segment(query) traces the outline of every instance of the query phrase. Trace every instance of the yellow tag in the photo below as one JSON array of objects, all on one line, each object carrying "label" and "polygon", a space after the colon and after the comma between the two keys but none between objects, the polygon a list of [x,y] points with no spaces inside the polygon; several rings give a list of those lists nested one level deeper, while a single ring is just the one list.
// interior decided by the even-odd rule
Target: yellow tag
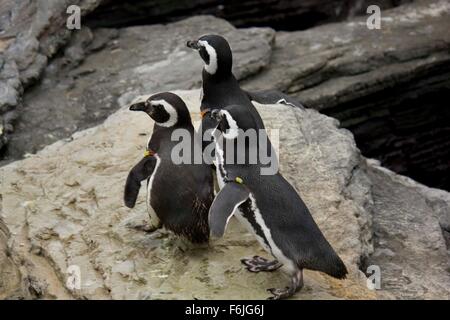
[{"label": "yellow tag", "polygon": [[236,182],[240,184],[243,184],[243,179],[239,177],[236,177],[235,179],[235,183]]},{"label": "yellow tag", "polygon": [[144,157],[154,156],[152,155],[154,155],[154,151],[150,150],[146,150],[144,153]]}]

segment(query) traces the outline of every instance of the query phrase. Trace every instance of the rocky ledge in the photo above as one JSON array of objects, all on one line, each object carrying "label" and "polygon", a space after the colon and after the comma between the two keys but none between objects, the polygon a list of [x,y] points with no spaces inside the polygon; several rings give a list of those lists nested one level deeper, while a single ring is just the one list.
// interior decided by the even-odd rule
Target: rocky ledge
[{"label": "rocky ledge", "polygon": [[[165,232],[149,234],[144,231],[147,218],[143,191],[134,210],[127,209],[122,202],[123,186],[129,169],[141,157],[152,123],[146,116],[127,111],[125,106],[99,126],[73,134],[72,141],[62,140],[23,160],[0,168],[1,250],[0,298],[53,298],[176,299],[180,298],[215,299],[266,298],[265,288],[284,285],[285,279],[281,272],[254,274],[248,273],[238,260],[242,257],[257,254],[264,255],[252,236],[234,221],[227,232],[225,238],[206,247],[192,247]],[[350,271],[349,279],[338,281],[317,272],[306,272],[306,287],[294,298],[303,299],[449,298],[448,253],[440,225],[449,222],[450,195],[442,191],[430,189],[395,174],[362,157],[350,132],[339,128],[339,122],[310,109],[302,110],[282,105],[257,106],[268,128],[280,129],[279,152],[281,171],[301,194],[318,224],[345,262]],[[381,267],[381,290],[369,291],[363,271],[369,264]],[[197,124],[199,120],[199,91],[178,92],[187,102]],[[69,270],[74,266],[80,270],[81,289],[72,289],[66,285]]]}]

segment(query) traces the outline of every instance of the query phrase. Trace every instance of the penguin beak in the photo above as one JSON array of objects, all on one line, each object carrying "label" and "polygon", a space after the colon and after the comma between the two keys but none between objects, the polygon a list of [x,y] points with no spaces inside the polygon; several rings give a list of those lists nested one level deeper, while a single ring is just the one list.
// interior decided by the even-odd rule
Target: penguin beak
[{"label": "penguin beak", "polygon": [[187,41],[187,47],[188,47],[195,50],[199,50],[200,48],[200,46],[197,40],[189,40],[191,41]]},{"label": "penguin beak", "polygon": [[146,111],[146,103],[144,102],[138,102],[140,103],[136,103],[130,106],[129,109],[131,111]]}]

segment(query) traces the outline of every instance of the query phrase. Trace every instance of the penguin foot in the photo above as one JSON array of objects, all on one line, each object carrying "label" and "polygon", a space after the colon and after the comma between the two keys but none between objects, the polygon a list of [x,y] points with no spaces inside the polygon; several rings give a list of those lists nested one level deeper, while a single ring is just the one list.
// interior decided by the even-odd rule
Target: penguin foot
[{"label": "penguin foot", "polygon": [[296,293],[295,289],[291,287],[286,287],[282,289],[280,288],[271,288],[267,289],[268,292],[272,294],[273,295],[267,298],[269,300],[276,300],[285,299],[290,297]]},{"label": "penguin foot", "polygon": [[290,287],[286,287],[283,289],[281,289],[273,288],[268,289],[266,290],[272,294],[272,296],[267,298],[269,299],[267,300],[274,300],[285,299],[291,297],[303,287],[303,274],[302,269],[298,269],[294,274],[291,280],[291,285]]},{"label": "penguin foot", "polygon": [[129,224],[128,227],[136,230],[148,233],[152,233],[156,231],[161,228],[159,226],[155,226],[145,223],[141,224],[135,224],[133,225]]},{"label": "penguin foot", "polygon": [[155,226],[151,226],[147,224],[139,226],[137,226],[134,228],[137,230],[142,231],[147,233],[151,233],[155,232],[155,231],[160,229],[160,227]]},{"label": "penguin foot", "polygon": [[282,266],[282,264],[276,260],[270,261],[262,257],[258,256],[254,256],[253,258],[245,258],[241,259],[241,263],[245,265],[248,271],[257,273],[258,272],[264,271],[269,272],[276,270]]}]

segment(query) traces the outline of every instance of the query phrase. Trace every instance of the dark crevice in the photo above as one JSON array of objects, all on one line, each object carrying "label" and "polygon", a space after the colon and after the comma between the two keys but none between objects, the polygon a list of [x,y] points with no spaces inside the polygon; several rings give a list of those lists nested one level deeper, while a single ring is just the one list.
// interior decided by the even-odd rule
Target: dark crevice
[{"label": "dark crevice", "polygon": [[412,79],[406,83],[396,85],[376,93],[359,98],[322,111],[327,114],[340,120],[342,126],[350,130],[354,134],[356,142],[365,157],[380,159],[382,165],[400,174],[408,176],[417,181],[429,186],[450,191],[450,110],[448,106],[450,99],[450,66],[443,67],[433,73],[426,74]]},{"label": "dark crevice", "polygon": [[363,273],[367,276],[371,275],[367,273],[367,269],[369,265],[369,261],[368,257],[362,255],[357,263],[358,269],[363,272]]},{"label": "dark crevice", "polygon": [[290,31],[307,29],[321,24],[344,20],[351,16],[365,14],[368,5],[377,4],[382,10],[392,8],[404,3],[412,2],[412,0],[319,0],[315,1],[295,0],[207,0],[178,1],[172,0],[136,0],[131,3],[119,0],[110,0],[105,2],[84,20],[85,25],[92,27],[99,27],[118,28],[141,25],[163,24],[181,20],[196,15],[212,15],[225,19],[237,27],[270,27],[276,30]]}]

